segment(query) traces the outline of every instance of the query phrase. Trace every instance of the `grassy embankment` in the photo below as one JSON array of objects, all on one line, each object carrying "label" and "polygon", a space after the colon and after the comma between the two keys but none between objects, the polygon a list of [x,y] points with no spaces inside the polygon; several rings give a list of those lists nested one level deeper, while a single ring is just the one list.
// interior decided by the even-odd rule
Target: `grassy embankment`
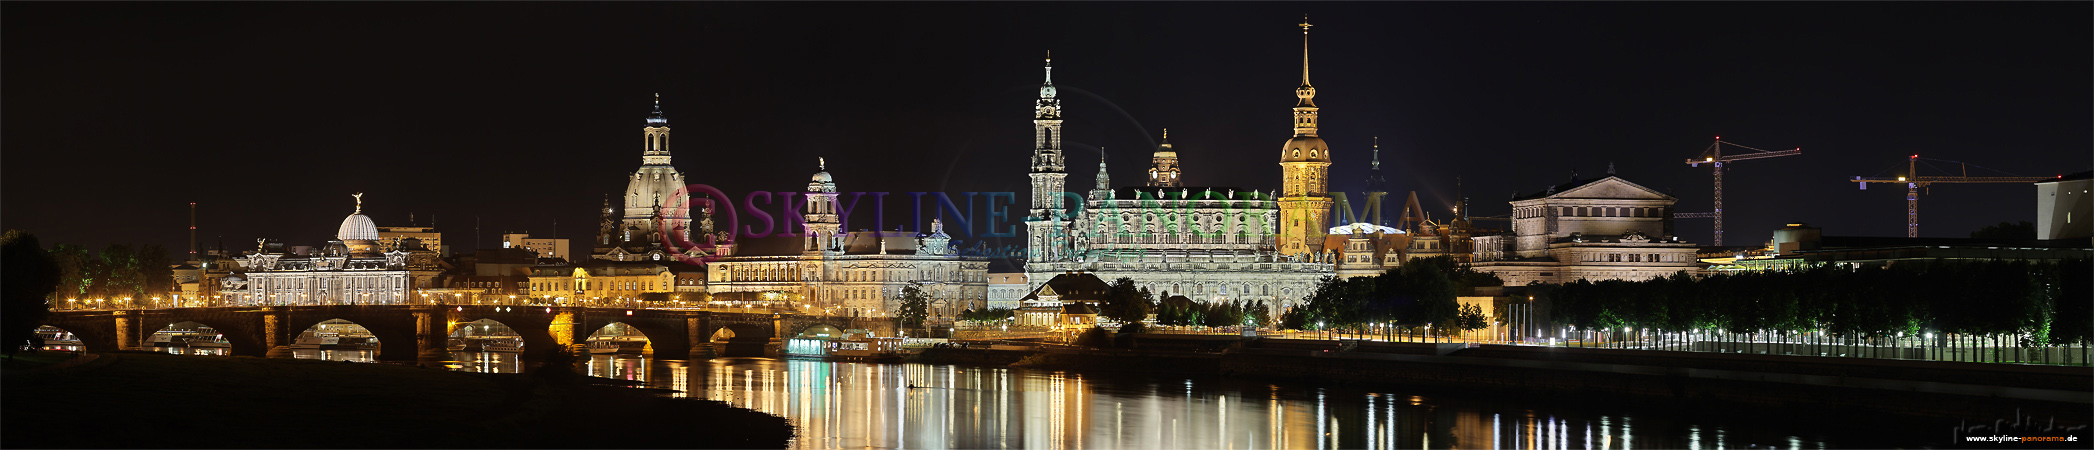
[{"label": "grassy embankment", "polygon": [[783,448],[793,433],[785,419],[709,401],[663,398],[644,391],[594,385],[577,376],[462,373],[393,365],[240,357],[206,357],[116,351],[81,366],[44,370],[27,367],[50,362],[26,360],[0,371],[2,447],[11,448],[697,448]]}]

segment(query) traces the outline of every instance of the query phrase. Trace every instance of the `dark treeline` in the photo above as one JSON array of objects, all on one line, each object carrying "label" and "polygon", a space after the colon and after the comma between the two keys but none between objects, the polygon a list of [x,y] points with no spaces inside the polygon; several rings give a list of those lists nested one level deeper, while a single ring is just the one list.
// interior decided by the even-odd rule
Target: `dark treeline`
[{"label": "dark treeline", "polygon": [[52,305],[65,307],[68,299],[105,299],[106,304],[113,304],[129,297],[133,304],[143,304],[153,297],[170,298],[175,291],[171,258],[162,247],[155,245],[136,247],[116,243],[95,252],[80,246],[68,244],[55,244],[48,253],[61,272],[57,291],[52,296]]},{"label": "dark treeline", "polygon": [[1244,326],[1261,327],[1270,325],[1271,307],[1262,301],[1252,301],[1235,300],[1223,302],[1182,301],[1170,301],[1160,302],[1155,309],[1155,323],[1159,325],[1176,326],[1202,326],[1211,327]]},{"label": "dark treeline", "polygon": [[1489,319],[1480,308],[1458,306],[1456,296],[1473,295],[1476,287],[1499,286],[1504,283],[1495,275],[1475,271],[1444,256],[1411,260],[1378,276],[1346,279],[1326,278],[1302,304],[1281,317],[1282,326],[1291,329],[1309,329],[1354,328],[1368,324],[1387,324],[1406,328],[1434,326],[1434,333],[1449,335],[1465,330],[1481,329],[1489,325]]},{"label": "dark treeline", "polygon": [[2094,265],[2083,259],[2053,263],[2034,263],[2022,261],[1957,261],[1903,262],[1885,267],[1869,266],[1854,268],[1831,265],[1787,272],[1752,272],[1696,278],[1683,274],[1643,281],[1580,281],[1540,292],[1552,302],[1552,318],[1559,323],[1587,330],[1632,328],[1659,331],[1708,331],[1734,333],[1799,333],[1816,331],[1847,338],[1877,338],[1934,334],[1944,340],[1947,334],[2020,337],[2013,345],[2086,344],[2094,338]]}]

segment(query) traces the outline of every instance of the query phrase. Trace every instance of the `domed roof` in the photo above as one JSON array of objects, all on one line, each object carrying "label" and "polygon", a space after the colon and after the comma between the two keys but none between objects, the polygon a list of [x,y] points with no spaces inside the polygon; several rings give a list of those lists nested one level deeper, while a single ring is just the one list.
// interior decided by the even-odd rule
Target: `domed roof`
[{"label": "domed roof", "polygon": [[1371,234],[1378,231],[1384,234],[1407,234],[1401,230],[1390,227],[1377,225],[1366,223],[1354,223],[1354,224],[1331,227],[1326,234],[1353,234],[1356,230],[1362,232],[1362,234]]},{"label": "domed roof", "polygon": [[373,221],[367,216],[360,214],[352,214],[345,218],[338,230],[337,238],[344,241],[357,240],[379,240],[378,232]]},{"label": "domed roof", "polygon": [[821,171],[812,175],[811,182],[816,183],[833,183],[832,175],[825,171]]},{"label": "domed roof", "polygon": [[1283,146],[1282,162],[1330,162],[1328,148],[1324,140],[1319,137],[1311,136],[1296,136],[1289,139]]}]

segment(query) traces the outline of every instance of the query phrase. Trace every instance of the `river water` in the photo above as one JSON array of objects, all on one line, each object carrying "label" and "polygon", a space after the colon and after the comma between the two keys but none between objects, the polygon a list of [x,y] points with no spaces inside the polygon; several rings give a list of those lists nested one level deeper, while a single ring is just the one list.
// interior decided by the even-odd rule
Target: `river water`
[{"label": "river water", "polygon": [[[1829,422],[1803,414],[1741,414],[1617,404],[1593,405],[1487,396],[1415,393],[1397,389],[1366,389],[1195,377],[1081,374],[1057,371],[945,365],[853,363],[795,359],[723,358],[705,361],[658,361],[631,355],[594,355],[582,368],[594,376],[636,381],[677,391],[676,396],[715,400],[787,418],[797,428],[796,449],[948,448],[1097,449],[1121,448],[1219,449],[1440,448],[1618,449],[1817,448],[1942,445],[1950,430],[1930,424],[1904,431]],[[510,372],[525,368],[511,353],[460,353],[460,370]]]}]

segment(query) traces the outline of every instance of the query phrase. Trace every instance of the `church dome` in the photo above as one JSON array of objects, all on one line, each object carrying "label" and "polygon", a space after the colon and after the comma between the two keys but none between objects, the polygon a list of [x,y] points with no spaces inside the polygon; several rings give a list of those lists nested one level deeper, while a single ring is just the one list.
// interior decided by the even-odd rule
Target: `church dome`
[{"label": "church dome", "polygon": [[345,241],[360,240],[376,241],[380,237],[373,221],[367,216],[360,214],[352,214],[345,218],[338,229],[337,239]]},{"label": "church dome", "polygon": [[1289,139],[1283,146],[1283,153],[1281,162],[1330,162],[1330,156],[1325,141],[1319,137],[1309,136],[1296,136]]},{"label": "church dome", "polygon": [[833,183],[832,175],[825,171],[821,171],[812,175],[811,180],[812,183],[817,183],[828,184]]}]

